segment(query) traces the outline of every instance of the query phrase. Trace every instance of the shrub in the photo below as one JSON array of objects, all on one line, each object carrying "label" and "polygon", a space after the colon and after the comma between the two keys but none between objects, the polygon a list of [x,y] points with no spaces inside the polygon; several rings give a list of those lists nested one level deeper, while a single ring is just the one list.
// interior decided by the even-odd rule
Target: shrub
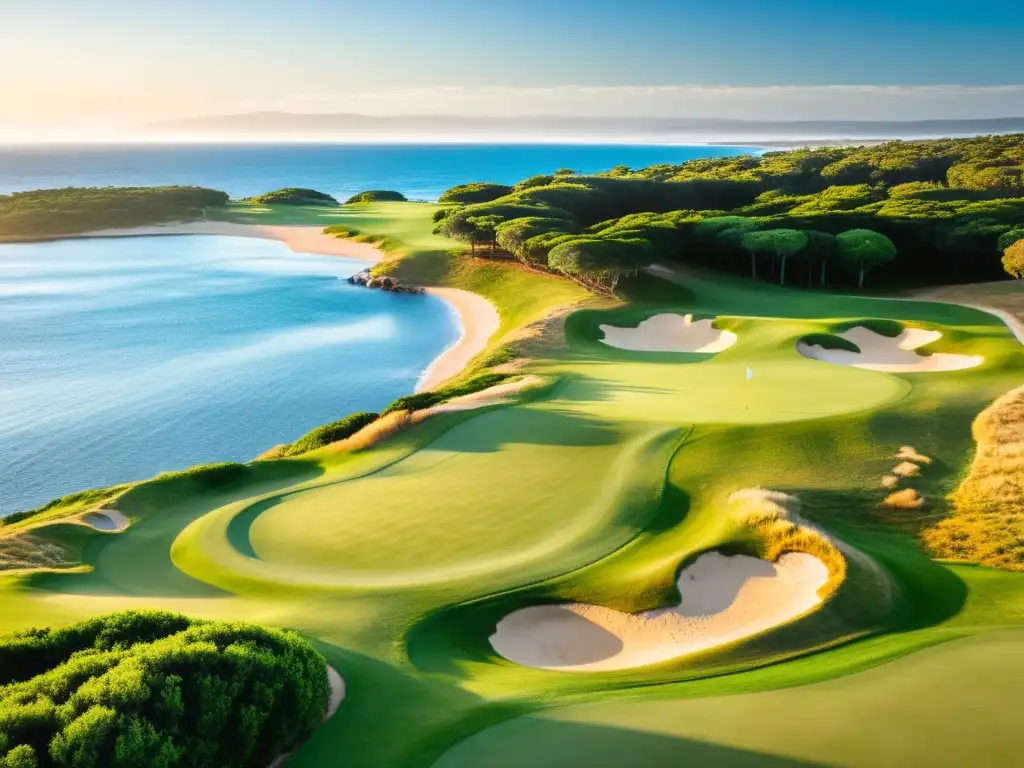
[{"label": "shrub", "polygon": [[62,765],[88,768],[108,766],[187,765],[203,768],[263,766],[297,746],[315,730],[326,710],[329,693],[326,662],[310,644],[294,633],[251,625],[194,620],[175,614],[153,611],[133,611],[96,618],[64,628],[28,630],[0,640],[0,766]]},{"label": "shrub", "polygon": [[490,202],[509,194],[514,190],[509,186],[492,183],[468,183],[466,184],[458,185],[444,192],[438,199],[439,203],[473,204]]},{"label": "shrub", "polygon": [[366,412],[357,412],[337,421],[315,428],[290,445],[283,455],[292,456],[314,450],[335,442],[346,439],[379,418],[379,414]]},{"label": "shrub", "polygon": [[184,479],[189,480],[202,487],[211,489],[222,487],[243,479],[247,476],[249,469],[248,465],[232,462],[222,462],[203,465],[197,465],[181,471],[162,473],[156,477],[160,481],[170,481]]},{"label": "shrub", "polygon": [[389,190],[367,190],[352,196],[346,200],[346,204],[381,202],[406,202],[407,198],[400,192]]},{"label": "shrub", "polygon": [[244,202],[267,205],[279,204],[288,205],[338,205],[338,201],[330,195],[308,188],[293,188],[289,187],[243,199]]}]

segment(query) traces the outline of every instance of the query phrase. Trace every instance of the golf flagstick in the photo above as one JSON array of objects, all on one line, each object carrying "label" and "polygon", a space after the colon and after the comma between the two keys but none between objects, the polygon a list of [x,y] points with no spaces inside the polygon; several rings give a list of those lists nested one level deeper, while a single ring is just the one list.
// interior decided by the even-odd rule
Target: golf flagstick
[{"label": "golf flagstick", "polygon": [[[752,371],[748,365],[745,372],[747,382],[749,382],[753,377]],[[746,400],[745,410],[749,410],[749,386],[748,389]]]}]

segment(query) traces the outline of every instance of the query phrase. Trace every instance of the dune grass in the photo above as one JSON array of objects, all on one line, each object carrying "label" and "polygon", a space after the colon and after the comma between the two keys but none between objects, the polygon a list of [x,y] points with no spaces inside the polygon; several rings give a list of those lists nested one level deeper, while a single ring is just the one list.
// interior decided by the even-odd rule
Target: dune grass
[{"label": "dune grass", "polygon": [[977,563],[1024,572],[1024,387],[1018,387],[997,399],[978,416],[972,427],[977,449],[967,476],[951,496],[952,514],[924,532],[924,540],[934,556]]}]

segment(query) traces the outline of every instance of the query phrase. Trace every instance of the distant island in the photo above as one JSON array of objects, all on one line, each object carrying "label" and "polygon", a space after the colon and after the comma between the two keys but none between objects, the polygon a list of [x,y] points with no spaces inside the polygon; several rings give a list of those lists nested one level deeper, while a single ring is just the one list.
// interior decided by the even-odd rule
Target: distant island
[{"label": "distant island", "polygon": [[672,143],[722,143],[775,146],[793,142],[880,140],[900,138],[929,138],[1017,132],[1024,132],[1024,116],[983,119],[944,119],[909,121],[879,120],[810,120],[776,121],[709,118],[637,117],[595,117],[540,115],[513,117],[492,117],[476,115],[406,115],[384,116],[346,113],[303,113],[264,111],[249,113],[202,116],[155,122],[139,127],[145,135],[190,136],[199,135],[250,138],[303,138],[379,140],[423,140],[424,136],[453,140],[493,137],[507,140],[522,137],[537,141],[591,140],[596,141],[631,140]]}]

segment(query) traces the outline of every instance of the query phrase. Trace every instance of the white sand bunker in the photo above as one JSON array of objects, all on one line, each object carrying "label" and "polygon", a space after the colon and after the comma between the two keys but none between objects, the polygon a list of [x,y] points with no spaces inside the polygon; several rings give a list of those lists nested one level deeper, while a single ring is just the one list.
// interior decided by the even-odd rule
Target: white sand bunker
[{"label": "white sand bunker", "polygon": [[683,603],[673,608],[627,614],[605,607],[578,603],[530,607],[514,611],[499,622],[490,642],[495,651],[508,660],[530,667],[569,672],[590,672],[627,669],[658,663],[746,638],[779,626],[808,612],[823,602],[818,593],[829,580],[828,568],[820,559],[806,553],[787,553],[775,564],[745,555],[727,556],[717,552],[707,552],[680,573],[677,582]]},{"label": "white sand bunker", "polygon": [[80,518],[81,522],[97,530],[108,532],[117,532],[125,530],[130,524],[129,519],[122,513],[113,509],[101,509],[87,513]]},{"label": "white sand bunker", "polygon": [[886,372],[935,372],[967,369],[980,365],[985,357],[942,353],[922,355],[915,350],[942,337],[940,332],[913,328],[908,328],[896,337],[888,337],[861,326],[856,326],[837,335],[855,344],[860,349],[860,353],[838,349],[826,349],[820,346],[799,341],[797,345],[798,352],[806,357],[830,363]]},{"label": "white sand bunker", "polygon": [[617,348],[638,351],[708,353],[718,353],[736,344],[737,337],[733,332],[715,329],[711,320],[693,320],[693,315],[659,314],[642,321],[636,328],[625,328],[604,324],[599,326],[604,333],[603,343]]}]

